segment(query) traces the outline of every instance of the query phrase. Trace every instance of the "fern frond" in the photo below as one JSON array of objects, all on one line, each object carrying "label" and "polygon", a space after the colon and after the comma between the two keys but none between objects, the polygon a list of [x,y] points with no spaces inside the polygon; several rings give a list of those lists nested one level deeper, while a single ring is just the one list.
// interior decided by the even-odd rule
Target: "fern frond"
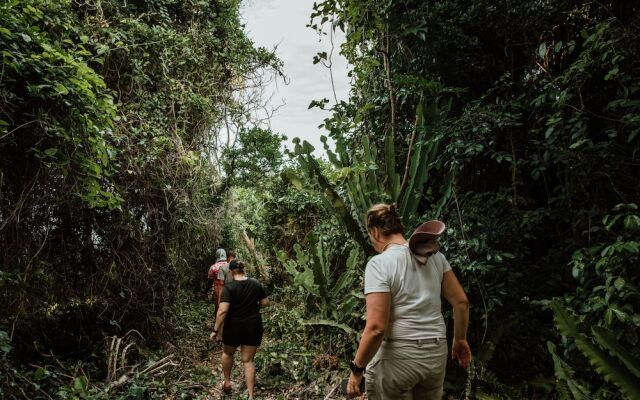
[{"label": "fern frond", "polygon": [[640,379],[640,360],[632,354],[626,349],[619,345],[615,336],[611,331],[603,327],[598,326],[591,328],[597,343],[608,351],[613,356],[619,359],[629,370],[636,378]]},{"label": "fern frond", "polygon": [[640,399],[640,383],[636,377],[631,373],[627,367],[598,346],[592,343],[587,336],[579,332],[578,328],[578,324],[575,318],[563,308],[557,300],[552,300],[551,305],[556,317],[556,323],[563,335],[574,338],[577,347],[586,357],[599,373],[603,376],[605,380],[618,386],[627,397],[631,399]]},{"label": "fern frond", "polygon": [[556,390],[558,394],[558,399],[561,400],[575,400],[575,399],[572,394],[569,386],[566,381],[559,380],[558,382],[557,380]]},{"label": "fern frond", "polygon": [[[478,373],[476,376],[477,381],[483,388],[486,391],[476,394],[480,399],[480,393],[482,393],[486,396],[498,396],[499,399],[508,399],[521,398],[521,394],[517,388],[501,383],[496,375],[491,371],[487,369],[480,363],[478,366]],[[491,394],[487,392],[489,390]],[[484,397],[489,398],[491,397]]]},{"label": "fern frond", "polygon": [[554,371],[557,379],[556,390],[558,391],[560,400],[586,400],[590,398],[588,389],[587,389],[577,381],[574,378],[574,371],[562,358],[557,355],[555,350],[556,348],[552,342],[547,342],[547,347],[554,361]]}]

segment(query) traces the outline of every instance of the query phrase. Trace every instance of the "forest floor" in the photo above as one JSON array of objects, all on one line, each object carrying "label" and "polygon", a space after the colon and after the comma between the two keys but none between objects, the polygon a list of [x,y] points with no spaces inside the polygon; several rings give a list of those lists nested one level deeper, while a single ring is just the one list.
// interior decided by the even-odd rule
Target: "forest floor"
[{"label": "forest floor", "polygon": [[[223,375],[221,365],[222,343],[208,338],[214,324],[212,303],[202,295],[184,294],[178,298],[162,325],[172,328],[155,336],[164,338],[152,345],[138,332],[130,331],[124,335],[107,337],[107,351],[91,361],[68,360],[61,362],[56,358],[39,365],[32,364],[34,372],[21,374],[14,370],[20,380],[16,383],[32,386],[37,397],[29,396],[23,392],[24,398],[45,399],[62,398],[66,399],[119,400],[222,400],[246,399],[247,395],[240,352],[236,352],[232,378],[233,392],[226,396],[222,391]],[[263,341],[256,355],[256,377],[255,398],[265,400],[301,400],[318,399],[346,400],[340,384],[348,375],[345,357],[353,352],[353,341],[343,335],[338,337],[322,327],[308,327],[300,318],[305,306],[294,297],[280,291],[271,296],[271,305],[262,312],[265,329]]]}]

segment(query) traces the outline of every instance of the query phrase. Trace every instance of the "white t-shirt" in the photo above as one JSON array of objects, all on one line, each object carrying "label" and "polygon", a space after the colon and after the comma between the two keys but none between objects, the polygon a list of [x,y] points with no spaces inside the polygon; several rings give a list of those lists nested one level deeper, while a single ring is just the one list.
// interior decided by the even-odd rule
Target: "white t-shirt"
[{"label": "white t-shirt", "polygon": [[391,292],[391,305],[390,326],[385,337],[399,339],[413,339],[446,338],[446,328],[441,309],[441,286],[444,273],[452,269],[444,255],[439,252],[429,257],[427,264],[421,265],[414,259],[407,245],[393,245],[384,252],[375,256],[368,262],[365,272],[365,286],[364,293]]}]

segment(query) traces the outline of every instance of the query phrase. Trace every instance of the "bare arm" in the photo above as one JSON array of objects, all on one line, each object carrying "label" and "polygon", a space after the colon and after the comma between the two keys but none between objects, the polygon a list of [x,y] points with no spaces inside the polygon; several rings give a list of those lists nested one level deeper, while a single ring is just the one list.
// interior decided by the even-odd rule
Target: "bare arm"
[{"label": "bare arm", "polygon": [[217,314],[216,321],[214,328],[214,331],[219,331],[223,325],[230,306],[230,303],[226,302],[223,302],[219,304],[219,309]]},{"label": "bare arm", "polygon": [[[388,329],[391,300],[391,293],[371,293],[366,295],[366,310],[367,320],[354,361],[358,367],[365,367],[371,360],[378,350],[384,338],[386,330]],[[350,375],[347,391],[350,396],[355,396],[360,395],[359,384],[364,374],[354,374],[353,371]]]},{"label": "bare arm", "polygon": [[358,366],[363,367],[369,363],[378,350],[388,327],[388,323],[390,311],[391,297],[390,293],[371,293],[366,296],[366,310],[367,320],[354,361]]},{"label": "bare arm", "polygon": [[453,271],[448,271],[443,274],[442,289],[442,296],[450,303],[453,308],[454,326],[454,336],[452,348],[452,358],[457,359],[460,365],[464,368],[468,366],[471,360],[471,351],[466,339],[469,317],[469,303],[463,288],[460,284]]}]

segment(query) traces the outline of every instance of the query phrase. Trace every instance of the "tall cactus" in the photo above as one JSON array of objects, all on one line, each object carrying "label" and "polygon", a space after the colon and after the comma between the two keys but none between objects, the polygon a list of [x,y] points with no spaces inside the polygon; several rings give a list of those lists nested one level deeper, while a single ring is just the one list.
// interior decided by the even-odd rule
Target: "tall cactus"
[{"label": "tall cactus", "polygon": [[[312,234],[309,238],[309,249],[305,252],[299,244],[294,244],[294,254],[291,258],[282,251],[278,251],[277,256],[287,272],[292,276],[294,285],[305,293],[306,316],[313,316],[320,321],[344,322],[350,319],[358,300],[351,298],[352,283],[359,272],[358,264],[359,250],[355,249],[351,250],[346,260],[345,267],[341,274],[332,274],[330,270],[331,262],[331,257],[326,246],[320,237]],[[313,321],[307,322],[314,325]]]},{"label": "tall cactus", "polygon": [[400,211],[405,220],[416,212],[425,185],[432,165],[429,161],[431,161],[435,158],[438,146],[436,138],[427,138],[427,129],[425,121],[425,115],[430,121],[437,122],[439,117],[439,110],[436,104],[432,103],[425,111],[424,101],[422,97],[416,111],[415,141],[413,145],[414,149],[408,164],[408,171],[404,172],[408,175],[407,184],[400,196]]},{"label": "tall cactus", "polygon": [[[325,208],[334,214],[347,231],[366,253],[372,254],[373,250],[368,240],[362,222],[358,218],[354,216],[353,210],[338,193],[337,189],[324,175],[317,160],[311,154],[314,149],[312,145],[305,141],[300,145],[299,138],[294,139],[295,146],[293,155],[297,160],[301,168],[306,174],[308,178],[316,182],[321,187],[320,198]],[[297,178],[289,172],[284,176],[297,187],[302,188],[296,182]]]}]

